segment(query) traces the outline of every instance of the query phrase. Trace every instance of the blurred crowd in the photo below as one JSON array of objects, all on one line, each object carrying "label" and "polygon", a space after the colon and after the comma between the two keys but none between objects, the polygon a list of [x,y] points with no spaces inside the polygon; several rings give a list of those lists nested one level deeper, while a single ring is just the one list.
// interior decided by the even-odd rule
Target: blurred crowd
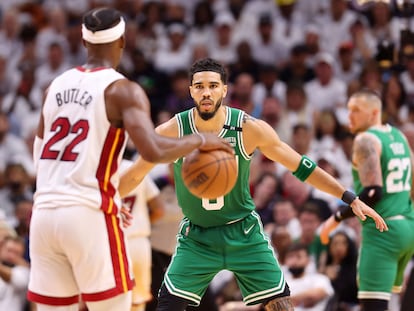
[{"label": "blurred crowd", "polygon": [[[121,11],[126,21],[126,44],[120,70],[124,75],[140,84],[150,97],[152,121],[158,125],[178,112],[193,106],[189,93],[187,71],[192,61],[209,56],[227,65],[229,78],[229,94],[226,105],[239,108],[269,123],[285,141],[301,154],[306,154],[351,190],[352,183],[350,155],[353,137],[348,131],[346,102],[350,93],[363,88],[377,92],[383,99],[384,121],[401,128],[414,149],[414,3],[409,0],[356,1],[338,0],[25,0],[2,0],[0,4],[0,310],[23,310],[30,258],[28,254],[28,229],[35,185],[35,172],[31,154],[33,141],[41,108],[43,93],[52,79],[67,69],[85,63],[86,53],[81,40],[81,18],[83,13],[94,7],[111,6]],[[308,246],[304,262],[309,275],[317,273],[327,278],[324,308],[329,301],[332,310],[357,310],[355,271],[360,225],[356,218],[343,223],[327,247],[320,244],[317,227],[340,205],[339,201],[302,183],[281,166],[268,160],[258,153],[252,158],[251,191],[259,213],[288,277],[295,278],[289,266],[291,253],[302,250],[291,246],[295,242]],[[241,297],[230,275],[223,274],[212,283],[213,297],[222,310],[230,310]],[[167,185],[172,186],[168,167],[160,165],[150,174],[162,191]],[[22,268],[17,277],[7,279],[1,271],[3,265]],[[166,205],[175,205],[174,195],[168,191]],[[128,148],[128,157],[133,158],[137,154],[133,148]],[[14,247],[10,260],[7,255],[9,243]],[[180,217],[171,217],[171,222],[177,223]]]}]

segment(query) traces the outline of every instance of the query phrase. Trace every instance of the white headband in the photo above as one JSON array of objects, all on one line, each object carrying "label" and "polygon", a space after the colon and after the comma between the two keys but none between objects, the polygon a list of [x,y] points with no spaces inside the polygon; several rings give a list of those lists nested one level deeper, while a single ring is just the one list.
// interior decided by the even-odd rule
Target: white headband
[{"label": "white headband", "polygon": [[121,19],[119,23],[113,27],[108,29],[93,32],[89,30],[88,30],[84,24],[82,24],[82,37],[84,40],[93,44],[100,44],[112,42],[118,39],[124,34],[125,30],[125,22],[123,18],[121,16]]}]

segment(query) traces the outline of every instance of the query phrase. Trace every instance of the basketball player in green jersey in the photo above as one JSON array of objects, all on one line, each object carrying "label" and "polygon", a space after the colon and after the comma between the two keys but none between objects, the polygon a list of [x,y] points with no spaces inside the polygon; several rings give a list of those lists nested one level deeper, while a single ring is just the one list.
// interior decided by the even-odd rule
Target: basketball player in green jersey
[{"label": "basketball player in green jersey", "polygon": [[[267,157],[284,165],[300,179],[347,202],[361,219],[366,219],[365,215],[372,217],[380,231],[387,230],[385,222],[376,212],[361,201],[351,192],[347,191],[331,176],[321,169],[310,159],[297,153],[286,144],[281,141],[273,129],[265,122],[251,117],[242,111],[224,106],[223,101],[227,93],[226,72],[223,66],[211,59],[203,59],[194,63],[190,71],[190,92],[196,107],[180,113],[157,128],[158,133],[171,137],[181,137],[195,132],[202,136],[206,133],[213,133],[228,140],[234,148],[238,163],[238,179],[230,194],[211,200],[198,198],[192,195],[183,184],[181,173],[182,158],[175,160],[175,183],[178,200],[185,216],[179,228],[176,251],[166,272],[159,294],[158,311],[184,311],[187,305],[198,305],[205,290],[212,279],[220,270],[227,269],[234,273],[247,305],[265,305],[265,310],[294,310],[289,297],[289,290],[272,248],[264,232],[259,217],[254,211],[255,207],[249,191],[249,166],[252,155],[257,148]],[[122,178],[120,188],[121,195],[127,193],[155,164],[139,159]]]},{"label": "basketball player in green jersey", "polygon": [[[359,287],[358,296],[363,311],[381,311],[388,310],[388,302],[392,293],[401,291],[404,269],[414,253],[414,211],[412,206],[413,190],[412,181],[413,159],[409,145],[404,135],[395,127],[381,124],[381,100],[377,95],[369,91],[359,91],[351,96],[348,103],[349,115],[349,126],[352,133],[356,134],[352,154],[354,186],[359,198],[375,209],[385,219],[390,231],[381,234],[377,233],[373,222],[369,220],[362,224],[362,241],[358,269],[358,277]],[[340,210],[325,222],[321,234],[322,243],[329,241],[329,234],[339,223],[343,219],[352,216],[352,212]]]}]

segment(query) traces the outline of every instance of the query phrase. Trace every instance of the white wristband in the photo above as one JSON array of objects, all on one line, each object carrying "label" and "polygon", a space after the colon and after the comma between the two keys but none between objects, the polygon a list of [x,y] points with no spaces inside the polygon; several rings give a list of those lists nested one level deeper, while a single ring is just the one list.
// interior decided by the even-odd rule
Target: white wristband
[{"label": "white wristband", "polygon": [[200,143],[199,148],[203,146],[204,146],[205,142],[206,144],[206,140],[204,136],[205,135],[203,135],[200,133],[196,133],[201,139],[201,145]]}]

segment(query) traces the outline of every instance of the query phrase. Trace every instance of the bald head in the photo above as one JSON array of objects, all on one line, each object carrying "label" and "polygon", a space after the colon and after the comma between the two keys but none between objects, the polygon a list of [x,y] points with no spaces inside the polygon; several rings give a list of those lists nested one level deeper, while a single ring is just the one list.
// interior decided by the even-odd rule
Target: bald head
[{"label": "bald head", "polygon": [[382,122],[381,118],[382,112],[382,105],[381,100],[378,95],[370,91],[358,91],[351,96],[348,102],[348,110],[349,128],[352,133],[356,133],[367,130],[370,126],[379,126]]},{"label": "bald head", "polygon": [[381,100],[378,95],[371,91],[359,91],[355,93],[350,97],[350,100],[354,99],[358,100],[358,103],[365,108],[371,110],[376,110],[381,111],[382,109],[382,104]]}]

